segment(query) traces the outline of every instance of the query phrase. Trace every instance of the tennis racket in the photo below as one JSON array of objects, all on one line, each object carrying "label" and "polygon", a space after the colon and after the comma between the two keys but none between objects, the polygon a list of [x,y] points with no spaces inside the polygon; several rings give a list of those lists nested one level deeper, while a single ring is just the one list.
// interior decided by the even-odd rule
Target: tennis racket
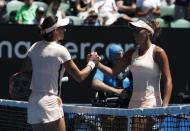
[{"label": "tennis racket", "polygon": [[11,98],[17,100],[26,101],[28,100],[31,93],[30,85],[31,83],[32,76],[32,72],[19,72],[14,74],[10,77],[9,82],[9,93]]},{"label": "tennis racket", "polygon": [[[31,83],[32,76],[32,72],[19,72],[14,74],[10,77],[9,82],[9,93],[11,98],[15,100],[28,101],[29,97],[31,93],[30,85]],[[61,83],[66,82],[70,81],[68,80],[70,79],[66,76],[61,79]]]}]

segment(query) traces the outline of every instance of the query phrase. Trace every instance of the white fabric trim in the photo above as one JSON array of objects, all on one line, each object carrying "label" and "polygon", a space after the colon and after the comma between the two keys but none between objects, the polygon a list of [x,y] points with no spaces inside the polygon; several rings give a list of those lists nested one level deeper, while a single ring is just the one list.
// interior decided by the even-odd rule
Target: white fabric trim
[{"label": "white fabric trim", "polygon": [[151,28],[153,27],[151,27],[143,21],[141,20],[140,20],[133,22],[129,22],[129,27],[133,29],[135,28],[133,27],[137,27],[146,29],[151,32],[152,36],[154,34],[154,30]]},{"label": "white fabric trim", "polygon": [[46,29],[42,30],[41,34],[42,32],[42,34],[46,34],[51,32],[57,28],[63,26],[65,26],[69,24],[69,18],[65,17],[67,18],[62,19],[58,19],[57,22],[58,23],[56,23],[52,26]]},{"label": "white fabric trim", "polygon": [[93,61],[89,61],[87,65],[88,66],[92,67],[91,68],[92,71],[95,67],[96,66],[94,62]]}]

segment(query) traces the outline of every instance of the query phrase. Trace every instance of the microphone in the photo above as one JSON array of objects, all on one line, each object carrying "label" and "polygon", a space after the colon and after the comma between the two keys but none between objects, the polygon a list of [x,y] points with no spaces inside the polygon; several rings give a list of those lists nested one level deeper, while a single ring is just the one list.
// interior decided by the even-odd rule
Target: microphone
[{"label": "microphone", "polygon": [[63,77],[62,76],[61,82],[68,82],[69,81],[69,77],[67,76]]}]

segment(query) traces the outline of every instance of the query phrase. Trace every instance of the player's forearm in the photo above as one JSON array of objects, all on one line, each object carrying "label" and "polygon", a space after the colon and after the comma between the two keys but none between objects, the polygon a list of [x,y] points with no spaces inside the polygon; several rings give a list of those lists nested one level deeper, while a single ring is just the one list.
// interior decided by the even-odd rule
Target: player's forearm
[{"label": "player's forearm", "polygon": [[113,93],[118,94],[117,90],[115,88],[108,85],[99,80],[93,80],[92,83],[92,87],[95,89],[105,92]]},{"label": "player's forearm", "polygon": [[[70,60],[66,62],[65,61],[64,66],[69,74],[78,82],[82,82],[85,78],[86,79],[93,69],[90,65],[88,65],[84,68],[81,70],[79,70],[79,69],[75,64],[73,61],[74,60]],[[94,65],[95,67],[95,64]]]},{"label": "player's forearm", "polygon": [[106,74],[111,75],[109,76],[114,76],[114,74],[113,70],[109,67],[106,66],[101,63],[99,63],[98,66],[99,69]]},{"label": "player's forearm", "polygon": [[166,82],[165,85],[164,93],[163,98],[163,106],[168,106],[170,99],[172,91],[173,86],[172,85],[172,81],[170,80]]},{"label": "player's forearm", "polygon": [[80,82],[86,79],[89,75],[93,69],[89,66],[87,66],[80,71],[79,80],[78,81]]}]

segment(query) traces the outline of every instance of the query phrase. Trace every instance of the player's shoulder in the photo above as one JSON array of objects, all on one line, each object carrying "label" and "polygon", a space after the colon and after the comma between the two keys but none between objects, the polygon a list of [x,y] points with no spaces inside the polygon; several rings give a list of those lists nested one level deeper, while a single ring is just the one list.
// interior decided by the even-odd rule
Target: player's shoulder
[{"label": "player's shoulder", "polygon": [[154,50],[153,54],[154,52],[153,56],[155,60],[157,60],[162,59],[167,57],[167,55],[165,51],[162,47],[155,45]]},{"label": "player's shoulder", "polygon": [[33,48],[40,45],[41,44],[45,42],[42,40],[41,41],[37,41],[34,43],[33,43],[31,47]]},{"label": "player's shoulder", "polygon": [[30,46],[29,51],[30,52],[35,49],[33,48],[36,48],[38,44],[39,46],[40,41],[38,41],[34,43]]},{"label": "player's shoulder", "polygon": [[156,54],[160,54],[165,53],[164,49],[162,47],[155,45],[154,48],[154,53]]},{"label": "player's shoulder", "polygon": [[58,44],[55,45],[58,50],[63,51],[67,51],[68,49],[63,45],[58,43]]},{"label": "player's shoulder", "polygon": [[137,47],[133,47],[135,48],[130,48],[129,50],[124,53],[124,57],[131,57],[132,55],[135,51]]}]

